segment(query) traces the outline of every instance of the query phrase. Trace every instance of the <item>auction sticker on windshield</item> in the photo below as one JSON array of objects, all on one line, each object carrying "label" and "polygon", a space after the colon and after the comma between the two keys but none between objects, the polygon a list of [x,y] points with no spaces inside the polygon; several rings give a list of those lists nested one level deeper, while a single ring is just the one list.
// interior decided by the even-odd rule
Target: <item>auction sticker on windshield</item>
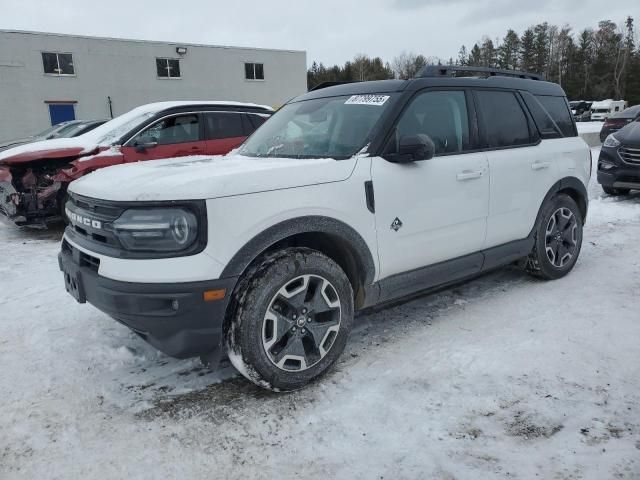
[{"label": "auction sticker on windshield", "polygon": [[344,104],[363,105],[371,105],[380,106],[384,104],[391,96],[385,95],[352,95]]}]

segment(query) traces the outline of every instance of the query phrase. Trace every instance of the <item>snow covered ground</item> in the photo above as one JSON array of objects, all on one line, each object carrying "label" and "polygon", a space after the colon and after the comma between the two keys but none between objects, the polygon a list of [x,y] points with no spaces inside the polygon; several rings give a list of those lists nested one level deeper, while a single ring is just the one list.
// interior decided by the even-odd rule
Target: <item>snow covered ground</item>
[{"label": "snow covered ground", "polygon": [[579,134],[590,133],[599,133],[604,125],[604,122],[599,122],[593,121],[595,122],[576,122],[577,129]]},{"label": "snow covered ground", "polygon": [[640,193],[619,199],[603,196],[598,185],[590,185],[591,204],[581,257],[572,275],[555,282],[538,281],[514,269],[504,269],[459,286],[359,317],[348,348],[336,369],[317,384],[293,394],[273,394],[254,387],[229,369],[215,374],[201,368],[196,360],[179,361],[161,355],[127,330],[88,305],[79,305],[65,293],[56,259],[60,232],[40,232],[0,226],[3,259],[0,265],[0,479],[139,478],[276,478],[400,479],[409,478],[468,479],[510,478],[579,479],[640,478]]}]

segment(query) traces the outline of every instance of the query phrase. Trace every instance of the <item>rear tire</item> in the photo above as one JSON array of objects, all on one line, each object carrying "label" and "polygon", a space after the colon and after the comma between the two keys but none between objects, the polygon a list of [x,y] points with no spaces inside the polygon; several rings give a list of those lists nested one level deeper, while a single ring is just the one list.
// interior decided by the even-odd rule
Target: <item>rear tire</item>
[{"label": "rear tire", "polygon": [[583,236],[583,217],[575,201],[569,196],[565,194],[558,194],[551,198],[543,207],[534,233],[535,243],[527,263],[527,270],[531,274],[547,280],[559,279],[569,273],[573,268],[578,258],[581,248]]},{"label": "rear tire", "polygon": [[235,295],[235,312],[225,333],[227,352],[232,364],[241,374],[258,386],[276,391],[289,391],[299,389],[327,372],[344,350],[353,323],[353,291],[348,278],[340,266],[327,256],[317,251],[305,248],[287,248],[266,256],[248,272]]},{"label": "rear tire", "polygon": [[627,195],[630,193],[630,189],[623,189],[604,186],[602,186],[604,192],[609,195],[614,196],[620,196]]}]

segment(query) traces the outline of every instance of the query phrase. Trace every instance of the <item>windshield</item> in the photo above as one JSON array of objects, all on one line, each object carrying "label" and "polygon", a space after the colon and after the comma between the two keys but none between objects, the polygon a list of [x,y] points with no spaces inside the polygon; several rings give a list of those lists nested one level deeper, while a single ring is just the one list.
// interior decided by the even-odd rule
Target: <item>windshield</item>
[{"label": "windshield", "polygon": [[80,122],[81,123],[72,123],[61,128],[57,131],[53,132],[50,136],[52,138],[61,138],[70,137],[72,132],[84,126],[84,124]]},{"label": "windshield", "polygon": [[56,124],[33,136],[38,137],[45,137],[58,130],[65,128],[65,125]]},{"label": "windshield", "polygon": [[390,95],[377,94],[375,95],[357,95],[314,99],[285,105],[247,140],[239,152],[242,155],[254,157],[316,158],[326,158],[343,159],[351,157],[362,149],[369,141],[370,135],[389,104]]},{"label": "windshield", "polygon": [[96,138],[98,144],[110,144],[118,140],[123,135],[155,114],[157,112],[149,112],[139,113],[135,115],[130,115],[133,111],[117,117],[88,133],[93,136],[91,137]]}]

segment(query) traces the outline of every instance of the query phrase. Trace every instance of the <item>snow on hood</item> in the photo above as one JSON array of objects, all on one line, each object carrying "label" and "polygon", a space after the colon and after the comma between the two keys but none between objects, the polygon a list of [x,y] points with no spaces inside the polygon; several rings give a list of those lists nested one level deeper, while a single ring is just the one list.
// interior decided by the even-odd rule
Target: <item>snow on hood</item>
[{"label": "snow on hood", "polygon": [[67,150],[71,149],[77,151],[76,155],[86,154],[97,148],[96,142],[92,139],[86,139],[81,136],[73,138],[63,138],[39,141],[20,145],[0,151],[0,164],[4,160],[15,157],[19,157],[25,154],[32,154],[36,152],[48,152],[56,150]]},{"label": "snow on hood", "polygon": [[109,167],[99,170],[77,180],[70,185],[70,191],[88,197],[116,201],[139,201],[207,199],[319,184],[346,180],[352,173],[356,163],[355,158],[347,160],[319,159],[258,158],[236,155],[221,156],[195,156],[173,159],[148,161]]},{"label": "snow on hood", "polygon": [[[64,150],[71,149],[75,150],[74,155],[86,155],[100,146],[108,146],[142,121],[160,111],[174,107],[194,105],[217,105],[258,107],[272,111],[271,107],[257,104],[228,101],[173,101],[169,102],[159,102],[142,105],[127,112],[82,135],[72,138],[64,138],[39,141],[10,148],[0,152],[0,163],[8,158],[40,152],[50,152],[54,150]],[[63,156],[72,156],[66,154]]]}]

